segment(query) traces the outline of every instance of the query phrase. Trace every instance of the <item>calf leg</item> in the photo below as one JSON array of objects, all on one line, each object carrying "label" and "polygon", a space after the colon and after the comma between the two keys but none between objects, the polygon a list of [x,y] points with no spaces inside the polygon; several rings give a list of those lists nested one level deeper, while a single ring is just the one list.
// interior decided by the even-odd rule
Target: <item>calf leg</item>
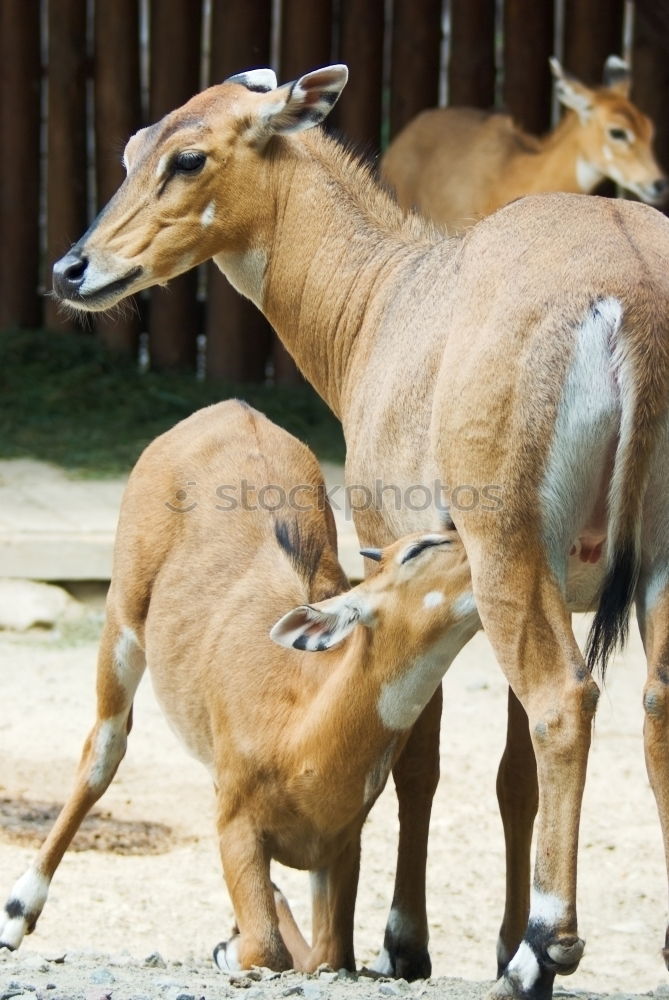
[{"label": "calf leg", "polygon": [[497,777],[497,794],[504,831],[506,854],[506,891],[505,908],[497,945],[498,976],[502,975],[510,959],[520,946],[530,911],[531,849],[533,826],[538,806],[538,790],[536,762],[525,711],[513,692],[509,687],[508,705],[507,738]]},{"label": "calf leg", "polygon": [[[643,698],[645,712],[644,733],[645,758],[649,779],[656,801],[661,825],[668,876],[669,872],[669,585],[660,592],[653,594],[651,588],[647,589],[638,606],[639,618],[647,657],[648,671]],[[669,970],[669,926],[665,934],[664,959]]]},{"label": "calf leg", "polygon": [[131,630],[119,628],[109,622],[103,633],[99,651],[97,681],[97,719],[84,745],[73,791],[60,813],[34,862],[15,884],[0,916],[0,947],[17,949],[25,934],[32,932],[46,901],[51,880],[65,852],[86,814],[108,787],[125,753],[132,717],[132,701],[145,667],[144,654]]},{"label": "calf leg", "polygon": [[426,908],[426,880],[427,846],[432,803],[439,779],[439,747],[442,704],[442,691],[439,687],[415,724],[407,742],[393,770],[399,806],[399,842],[395,885],[392,905],[385,932],[383,950],[374,965],[376,971],[410,980],[430,977],[431,962],[428,950],[428,930]]},{"label": "calf leg", "polygon": [[327,869],[311,872],[312,900],[312,931],[313,945],[303,971],[314,971],[323,963],[335,969],[344,968],[350,971],[356,971],[353,936],[354,928],[354,916],[360,864],[360,827],[358,827],[339,855]]},{"label": "calf leg", "polygon": [[247,815],[240,812],[230,818],[226,803],[219,791],[219,818],[218,823],[219,843],[224,875],[234,910],[237,926],[232,938],[218,944],[214,950],[214,959],[221,971],[230,972],[248,969],[252,966],[263,966],[280,972],[294,967],[293,959],[281,935],[274,888],[270,879],[270,857],[262,838]]}]

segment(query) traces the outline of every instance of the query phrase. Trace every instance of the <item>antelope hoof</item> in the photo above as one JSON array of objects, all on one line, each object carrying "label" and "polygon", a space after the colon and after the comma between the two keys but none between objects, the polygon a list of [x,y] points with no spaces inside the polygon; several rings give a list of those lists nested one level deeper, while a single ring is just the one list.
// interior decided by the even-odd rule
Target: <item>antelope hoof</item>
[{"label": "antelope hoof", "polygon": [[546,966],[554,972],[561,975],[570,975],[576,970],[584,953],[585,943],[582,939],[576,937],[572,938],[565,938],[546,945]]},{"label": "antelope hoof", "polygon": [[487,996],[486,1000],[552,1000],[553,992],[554,973],[546,969],[541,969],[537,978],[533,980],[524,975],[523,971],[513,972],[506,972],[493,986]]},{"label": "antelope hoof", "polygon": [[214,964],[223,972],[227,974],[236,973],[243,971],[238,956],[238,947],[239,935],[235,935],[227,941],[219,942],[215,947],[213,953]]}]

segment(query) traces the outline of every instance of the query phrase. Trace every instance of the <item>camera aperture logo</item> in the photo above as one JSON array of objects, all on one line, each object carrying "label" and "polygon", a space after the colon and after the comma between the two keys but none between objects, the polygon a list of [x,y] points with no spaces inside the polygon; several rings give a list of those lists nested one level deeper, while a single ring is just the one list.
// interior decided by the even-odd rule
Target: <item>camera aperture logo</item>
[{"label": "camera aperture logo", "polygon": [[206,497],[199,494],[196,480],[188,480],[176,490],[173,498],[164,504],[170,511],[180,514],[190,513],[204,503],[216,510],[223,512],[239,510],[276,512],[283,511],[303,512],[316,509],[322,512],[327,502],[336,513],[343,512],[345,518],[350,520],[355,513],[369,510],[395,512],[407,511],[418,512],[433,510],[441,514],[457,511],[479,510],[492,513],[499,512],[503,507],[503,487],[499,484],[485,484],[481,485],[459,484],[453,488],[436,479],[431,485],[417,484],[402,487],[377,479],[372,487],[365,485],[336,485],[327,489],[323,485],[297,484],[288,488],[278,484],[264,484],[258,487],[244,479],[239,484],[222,484],[208,489]]}]

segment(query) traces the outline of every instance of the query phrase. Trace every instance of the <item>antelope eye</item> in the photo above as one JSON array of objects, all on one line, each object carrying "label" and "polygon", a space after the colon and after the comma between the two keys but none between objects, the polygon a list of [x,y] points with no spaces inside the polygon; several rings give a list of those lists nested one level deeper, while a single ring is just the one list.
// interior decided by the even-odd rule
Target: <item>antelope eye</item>
[{"label": "antelope eye", "polygon": [[614,140],[623,141],[629,141],[629,137],[627,132],[625,129],[614,127],[609,129],[608,133],[610,138]]},{"label": "antelope eye", "polygon": [[174,159],[173,164],[175,172],[192,174],[198,172],[203,166],[207,157],[202,151],[188,150],[178,153]]}]

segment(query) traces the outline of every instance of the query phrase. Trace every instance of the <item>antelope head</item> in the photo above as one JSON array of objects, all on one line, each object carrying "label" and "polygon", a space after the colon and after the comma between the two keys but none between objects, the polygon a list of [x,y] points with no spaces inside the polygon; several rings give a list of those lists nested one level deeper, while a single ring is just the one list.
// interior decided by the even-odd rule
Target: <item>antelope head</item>
[{"label": "antelope head", "polygon": [[413,657],[434,646],[453,629],[467,633],[467,638],[478,629],[479,621],[472,593],[469,565],[462,543],[456,531],[409,535],[382,550],[366,550],[367,555],[379,562],[378,571],[344,594],[312,605],[301,606],[288,613],[271,630],[270,637],[280,645],[319,652],[337,645],[359,625],[383,634],[382,644],[389,652]]},{"label": "antelope head", "polygon": [[565,72],[556,58],[550,60],[551,69],[556,82],[556,92],[561,103],[576,112],[580,126],[579,138],[583,169],[599,174],[599,179],[609,178],[647,203],[654,205],[662,204],[669,192],[669,183],[656,161],[652,149],[654,127],[650,119],[637,108],[629,98],[631,79],[628,65],[619,57],[612,55],[606,60],[603,86],[592,90]]},{"label": "antelope head", "polygon": [[288,135],[315,126],[330,112],[347,80],[348,70],[340,64],[312,72],[279,88],[272,70],[256,70],[235,76],[199,94],[155,124],[136,133],[127,144],[123,158],[127,178],[84,235],[53,267],[53,289],[59,298],[75,309],[97,311],[109,308],[128,295],[155,284],[161,284],[219,254],[227,262],[226,271],[241,291],[253,298],[266,264],[255,243],[263,229],[263,215],[273,208],[271,165],[281,158],[281,142],[289,142]]}]

